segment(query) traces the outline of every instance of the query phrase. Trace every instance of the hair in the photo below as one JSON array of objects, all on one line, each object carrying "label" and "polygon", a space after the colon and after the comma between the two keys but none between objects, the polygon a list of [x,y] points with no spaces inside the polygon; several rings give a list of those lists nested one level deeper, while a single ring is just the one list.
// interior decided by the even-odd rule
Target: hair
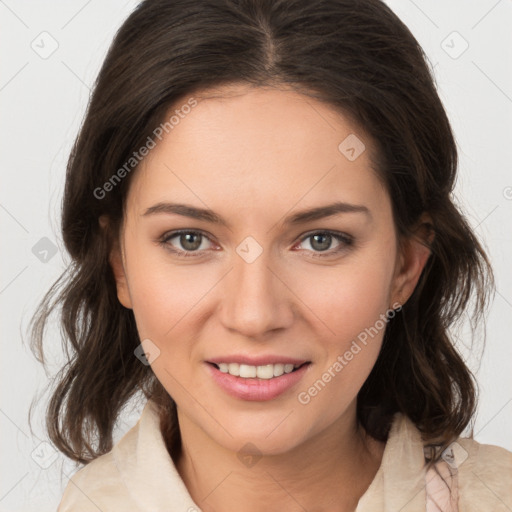
[{"label": "hair", "polygon": [[[388,322],[378,360],[357,396],[357,419],[370,436],[385,442],[395,413],[400,412],[411,418],[429,447],[447,446],[463,432],[477,410],[477,382],[451,340],[449,330],[472,304],[474,320],[484,315],[494,283],[488,257],[452,197],[457,171],[457,147],[448,119],[437,92],[431,69],[419,43],[398,17],[381,0],[144,0],[118,30],[95,83],[84,120],[69,157],[62,209],[62,237],[71,262],[43,299],[32,319],[31,346],[38,360],[45,364],[43,338],[50,315],[58,309],[67,362],[58,373],[45,416],[50,439],[64,455],[84,465],[112,449],[114,424],[126,403],[139,392],[158,405],[163,435],[174,461],[180,453],[181,443],[175,403],[148,366],[142,364],[133,354],[140,341],[132,311],[119,304],[109,253],[119,237],[123,221],[126,195],[135,169],[110,187],[108,193],[96,194],[147,140],[167,117],[170,107],[199,92],[231,84],[289,88],[324,102],[355,121],[375,144],[376,169],[390,196],[398,240],[408,240],[424,212],[430,216],[434,239],[429,245],[431,253],[414,292],[396,316]],[[111,220],[107,227],[100,226],[101,215]],[[429,462],[440,459],[440,451]]]}]

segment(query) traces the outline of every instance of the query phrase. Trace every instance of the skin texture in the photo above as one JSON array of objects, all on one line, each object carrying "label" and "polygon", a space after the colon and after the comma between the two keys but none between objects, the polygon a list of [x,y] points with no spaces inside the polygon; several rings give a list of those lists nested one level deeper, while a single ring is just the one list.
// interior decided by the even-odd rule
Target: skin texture
[{"label": "skin texture", "polygon": [[[141,164],[130,186],[119,246],[112,251],[111,262],[116,278],[120,303],[133,310],[141,339],[151,339],[161,353],[152,363],[153,372],[177,403],[184,452],[177,467],[194,500],[205,511],[354,510],[381,463],[384,444],[371,439],[356,423],[356,397],[379,355],[384,328],[305,406],[296,398],[325,373],[365,329],[375,325],[382,314],[411,295],[430,252],[423,244],[411,241],[399,249],[389,196],[370,164],[371,141],[358,127],[323,103],[287,89],[265,89],[246,86],[227,86],[195,97],[199,103],[157,145]],[[285,355],[313,362],[301,382],[272,401],[246,401],[226,395],[210,378],[205,361],[216,356],[235,353]],[[344,213],[294,226],[282,224],[285,216],[336,201],[365,206],[370,213]],[[159,202],[178,202],[213,210],[229,223],[228,227],[169,213],[142,214]],[[186,228],[205,233],[196,257],[179,257],[170,248],[187,251],[179,236],[169,239],[169,231]],[[351,133],[365,143],[366,150],[352,162],[337,147]],[[264,251],[250,264],[235,250],[250,235]],[[353,236],[353,244],[336,241],[317,243],[310,236],[329,229]],[[236,455],[247,442],[256,446],[262,457],[250,468]],[[159,243],[167,233],[167,243]]]}]

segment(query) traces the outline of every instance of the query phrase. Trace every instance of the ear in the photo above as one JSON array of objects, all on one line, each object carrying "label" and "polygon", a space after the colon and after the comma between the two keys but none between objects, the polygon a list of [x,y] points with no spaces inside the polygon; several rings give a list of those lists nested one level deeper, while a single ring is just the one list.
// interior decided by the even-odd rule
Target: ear
[{"label": "ear", "polygon": [[[132,309],[132,304],[127,281],[123,256],[118,237],[113,237],[113,245],[109,255],[109,262],[115,278],[116,283],[118,300],[123,306],[129,309]],[[106,216],[102,215],[99,219],[99,223],[102,229],[107,230],[109,229],[109,222]]]},{"label": "ear", "polygon": [[431,253],[430,247],[434,238],[434,233],[432,220],[428,214],[423,214],[418,223],[411,236],[400,243],[400,248],[395,269],[391,297],[391,304],[399,303],[400,305],[404,305],[413,293],[423,270]]}]

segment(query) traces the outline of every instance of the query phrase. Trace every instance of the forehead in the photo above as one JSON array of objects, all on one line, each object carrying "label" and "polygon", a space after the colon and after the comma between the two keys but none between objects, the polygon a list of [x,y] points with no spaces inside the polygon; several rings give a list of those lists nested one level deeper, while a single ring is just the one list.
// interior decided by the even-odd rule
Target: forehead
[{"label": "forehead", "polygon": [[179,105],[185,105],[191,97],[184,97],[170,108],[166,120],[178,112],[172,127],[148,154],[137,170],[130,188],[129,201],[137,203],[139,209],[151,206],[148,202],[175,200],[224,206],[230,205],[241,211],[248,208],[265,209],[276,203],[289,209],[299,200],[303,207],[338,200],[349,200],[357,203],[382,200],[383,188],[372,165],[373,145],[365,133],[345,116],[328,105],[292,90],[238,86],[227,86],[204,91],[193,96],[196,102],[194,107],[181,110]]}]

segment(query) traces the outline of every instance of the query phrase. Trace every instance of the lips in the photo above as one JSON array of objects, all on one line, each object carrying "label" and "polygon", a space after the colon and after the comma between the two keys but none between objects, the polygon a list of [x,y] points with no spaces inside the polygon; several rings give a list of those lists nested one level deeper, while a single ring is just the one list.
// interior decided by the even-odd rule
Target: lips
[{"label": "lips", "polygon": [[264,401],[276,399],[280,395],[292,390],[306,374],[311,368],[311,363],[306,362],[290,373],[285,373],[277,377],[267,379],[253,378],[244,378],[221,372],[213,362],[209,363],[205,362],[205,368],[215,383],[227,394],[239,399],[247,401]]}]

